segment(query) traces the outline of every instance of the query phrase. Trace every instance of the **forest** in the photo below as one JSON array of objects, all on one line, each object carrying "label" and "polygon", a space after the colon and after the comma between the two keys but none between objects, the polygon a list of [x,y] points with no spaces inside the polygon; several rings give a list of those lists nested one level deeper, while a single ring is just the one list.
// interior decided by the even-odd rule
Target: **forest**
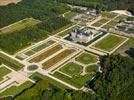
[{"label": "forest", "polygon": [[127,10],[128,10],[132,12],[134,15],[134,0],[56,0],[59,2],[65,3],[78,6],[82,6],[90,8],[98,8],[102,10],[111,10],[109,11],[114,10],[118,10],[116,9],[121,10],[119,9],[124,10],[122,9]]},{"label": "forest", "polygon": [[70,24],[70,22],[69,20],[59,16],[70,9],[65,5],[67,4],[63,4],[55,2],[52,0],[23,0],[23,1],[15,5],[16,4],[10,4],[6,6],[0,6],[0,28],[1,28],[8,25],[26,18],[31,18],[37,19],[41,21],[42,22],[37,25],[35,25],[31,27],[27,27],[27,28],[22,30],[11,32],[4,34],[1,31],[0,38],[0,49],[1,49],[10,54],[13,54],[22,49],[36,42],[46,38],[52,33],[57,30],[69,24]]},{"label": "forest", "polygon": [[33,0],[35,1],[31,0],[21,0],[23,1],[19,3],[15,5],[16,4],[10,4],[6,6],[0,6],[0,28],[1,28],[8,25],[20,20],[25,19],[23,18],[28,18],[32,17],[39,20],[44,21],[48,20],[49,21],[52,17],[52,19],[55,18],[56,20],[56,17],[65,12],[68,11],[69,8],[64,4],[58,3],[53,0]]},{"label": "forest", "polygon": [[[134,79],[134,58],[127,57],[123,57],[120,55],[111,55],[109,56],[105,56],[100,58],[102,74],[101,72],[100,76],[95,81],[90,83],[89,85],[102,100],[114,100],[112,99],[123,100],[132,100],[133,97],[134,99],[134,91],[132,90],[128,92],[128,90],[130,87],[131,85],[131,88],[134,88],[134,83],[133,85]],[[126,93],[128,95],[122,95],[122,93]],[[120,99],[117,97],[120,97],[121,95],[121,98]]]}]

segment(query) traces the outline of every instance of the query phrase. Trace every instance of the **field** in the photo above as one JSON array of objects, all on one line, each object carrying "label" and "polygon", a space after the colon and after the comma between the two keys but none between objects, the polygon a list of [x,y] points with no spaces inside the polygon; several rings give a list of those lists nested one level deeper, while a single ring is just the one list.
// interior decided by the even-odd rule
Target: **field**
[{"label": "field", "polygon": [[33,26],[41,22],[38,20],[32,19],[34,18],[27,18],[25,19],[24,19],[18,22],[12,24],[1,29],[0,30],[1,33],[0,34],[7,33],[11,33],[15,31],[19,31],[25,29],[25,28]]},{"label": "field", "polygon": [[80,88],[84,85],[85,85],[87,81],[91,80],[93,78],[94,74],[90,73],[90,74],[83,75],[85,76],[80,75],[76,75],[75,77],[75,75],[71,78],[60,73],[59,72],[55,72],[53,75],[53,76],[58,78],[74,86],[78,88]]},{"label": "field", "polygon": [[117,16],[117,14],[113,13],[106,12],[102,12],[102,15],[103,17],[111,19]]},{"label": "field", "polygon": [[0,81],[2,81],[4,76],[10,73],[11,71],[4,66],[0,67]]},{"label": "field", "polygon": [[126,18],[128,18],[128,16],[122,15],[120,16],[119,16],[113,20],[116,21],[117,21],[117,22]]},{"label": "field", "polygon": [[30,77],[32,80],[37,81],[42,80],[46,80],[51,84],[60,88],[63,89],[67,88],[70,89],[70,88],[58,82],[57,81],[50,78],[41,74],[37,72],[33,73]]},{"label": "field", "polygon": [[72,62],[71,62],[69,63],[68,63],[61,68],[60,71],[62,71],[62,72],[67,74],[71,76],[75,75],[79,74],[78,75],[82,72],[83,68],[82,66]]},{"label": "field", "polygon": [[93,19],[94,18],[92,18],[89,16],[82,16],[81,18],[89,21]]},{"label": "field", "polygon": [[71,54],[75,52],[75,50],[73,49],[66,49],[54,57],[50,59],[44,63],[43,64],[43,68],[46,69],[50,68],[51,67],[65,58]]},{"label": "field", "polygon": [[77,61],[84,64],[88,64],[97,62],[97,57],[94,56],[88,53],[82,53],[81,55],[74,59]]},{"label": "field", "polygon": [[93,24],[91,25],[98,27],[104,24],[109,21],[109,20],[110,19],[102,18],[100,20]]},{"label": "field", "polygon": [[70,11],[70,12],[65,13],[64,16],[65,18],[70,19],[78,14],[75,12]]},{"label": "field", "polygon": [[7,4],[13,3],[17,4],[17,3],[21,1],[22,0],[0,0],[0,6],[9,5]]},{"label": "field", "polygon": [[24,67],[24,65],[13,59],[2,53],[0,53],[0,62],[1,62],[15,70],[19,70]]},{"label": "field", "polygon": [[109,53],[111,51],[118,46],[118,45],[126,40],[126,38],[117,36],[112,34],[109,35],[100,41],[95,44],[94,47],[104,50],[108,51]]},{"label": "field", "polygon": [[37,52],[41,51],[41,50],[46,48],[55,43],[54,41],[50,40],[51,41],[47,41],[47,42],[40,45],[31,49],[31,50],[24,53],[25,54],[29,56],[30,56],[36,53]]},{"label": "field", "polygon": [[90,73],[95,72],[95,74],[98,70],[98,66],[95,64],[91,65],[90,65],[86,67],[86,73]]},{"label": "field", "polygon": [[68,29],[58,34],[58,36],[64,37],[65,36],[68,34],[70,33],[68,32],[70,32],[75,28],[80,26],[75,26],[73,27]]},{"label": "field", "polygon": [[118,53],[122,55],[126,55],[124,56],[129,55],[125,52],[131,48],[134,48],[134,38],[132,37],[118,49],[113,53],[117,54],[118,54]]},{"label": "field", "polygon": [[119,22],[113,20],[111,21],[102,27],[103,28],[107,29],[112,28],[114,28],[118,23]]},{"label": "field", "polygon": [[27,81],[19,86],[13,86],[5,90],[4,92],[0,93],[0,96],[12,95],[11,96],[13,95],[14,96],[18,94],[27,88],[28,88],[34,84],[29,81]]},{"label": "field", "polygon": [[41,61],[52,55],[62,49],[62,46],[61,45],[57,45],[48,50],[35,57],[29,61],[30,63],[35,62],[36,63]]}]

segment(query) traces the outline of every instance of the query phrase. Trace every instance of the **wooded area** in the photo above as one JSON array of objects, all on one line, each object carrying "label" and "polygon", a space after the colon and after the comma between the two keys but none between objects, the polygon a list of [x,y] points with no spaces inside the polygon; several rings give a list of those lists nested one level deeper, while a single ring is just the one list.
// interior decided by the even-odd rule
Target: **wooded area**
[{"label": "wooded area", "polygon": [[134,15],[134,1],[132,0],[56,0],[59,2],[71,4],[71,5],[82,6],[90,8],[97,8],[103,10],[124,10],[122,9],[127,10],[128,10],[132,12]]}]

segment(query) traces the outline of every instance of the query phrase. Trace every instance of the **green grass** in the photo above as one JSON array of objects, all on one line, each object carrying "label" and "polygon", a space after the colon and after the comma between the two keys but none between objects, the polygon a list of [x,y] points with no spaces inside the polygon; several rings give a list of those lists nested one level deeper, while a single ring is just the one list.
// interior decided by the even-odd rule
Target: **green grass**
[{"label": "green grass", "polygon": [[35,52],[31,50],[24,53],[25,54],[28,56],[32,56],[31,55],[35,54]]},{"label": "green grass", "polygon": [[109,35],[100,41],[95,44],[94,47],[104,50],[111,52],[109,51],[111,51],[121,43],[125,40],[127,40],[125,38],[116,36],[116,35],[111,34]]},{"label": "green grass", "polygon": [[97,22],[91,25],[97,27],[98,27],[104,24],[102,23]]},{"label": "green grass", "polygon": [[116,21],[118,22],[128,17],[129,16],[122,15],[118,17],[113,20]]},{"label": "green grass", "polygon": [[83,75],[85,76],[80,75],[74,76],[71,78],[62,74],[58,72],[55,72],[53,75],[53,76],[58,78],[59,79],[64,81],[78,88],[80,88],[86,84],[86,82],[90,80],[94,77],[95,73],[89,74]]},{"label": "green grass", "polygon": [[26,28],[27,27],[33,26],[41,22],[41,21],[33,19],[34,18],[27,18],[25,19],[24,19],[9,26],[7,26],[1,29],[0,30],[2,33],[9,33],[10,31],[10,33],[15,31],[19,31]]},{"label": "green grass", "polygon": [[43,75],[37,72],[36,72],[34,73],[30,76],[30,80],[31,79],[35,81],[44,80],[48,80],[49,83],[54,85],[62,89],[68,88],[68,89],[70,88],[60,83],[55,80],[53,80],[53,79]]},{"label": "green grass", "polygon": [[38,46],[32,49],[33,51],[37,52],[51,45],[55,43],[56,42],[51,40]]},{"label": "green grass", "polygon": [[88,64],[97,62],[97,57],[94,56],[88,53],[83,53],[75,59],[77,61],[84,64]]},{"label": "green grass", "polygon": [[74,23],[70,23],[72,24],[69,24],[60,28],[61,29],[58,29],[51,33],[54,34],[58,33],[72,26],[73,24],[74,26]]},{"label": "green grass", "polygon": [[64,13],[65,18],[70,19],[78,14],[75,12],[70,12],[72,11],[68,12],[65,14]]},{"label": "green grass", "polygon": [[94,65],[90,65],[86,67],[86,72],[89,73],[93,72],[97,72],[99,67],[95,64]]},{"label": "green grass", "polygon": [[55,42],[51,40],[38,46],[29,51],[25,52],[26,55],[30,56],[36,53],[37,52],[41,51],[41,50],[46,48],[51,45],[55,43]]},{"label": "green grass", "polygon": [[6,96],[10,95],[14,96],[18,94],[24,90],[25,89],[30,87],[30,85],[31,87],[33,83],[29,81],[26,81],[26,82],[22,84],[19,86],[13,86],[5,90],[4,92],[0,93],[0,96]]},{"label": "green grass", "polygon": [[119,54],[118,53],[122,55],[126,55],[124,56],[128,55],[124,52],[126,51],[130,49],[130,48],[134,48],[134,38],[132,37],[130,38],[128,38],[130,39],[119,48],[115,51],[115,54]]},{"label": "green grass", "polygon": [[79,75],[82,71],[83,70],[83,66],[77,64],[72,62],[71,62],[69,63],[68,63],[61,68],[60,71],[62,71],[62,72],[67,74],[71,76],[75,75]]},{"label": "green grass", "polygon": [[58,34],[58,36],[64,37],[65,36],[68,34],[70,33],[68,32],[70,32],[75,28],[80,26],[75,26],[65,31]]},{"label": "green grass", "polygon": [[4,66],[3,66],[1,67],[0,68],[0,81],[2,81],[4,76],[10,73],[12,71],[8,69]]},{"label": "green grass", "polygon": [[24,67],[24,65],[13,59],[6,55],[2,53],[0,53],[0,62],[4,63],[6,65],[11,68],[15,70],[19,70]]},{"label": "green grass", "polygon": [[109,20],[110,19],[102,18],[100,20],[93,24],[91,25],[98,27],[104,24],[109,21]]},{"label": "green grass", "polygon": [[37,81],[41,80],[45,78],[45,76],[37,72],[36,72],[32,74],[29,78],[35,81]]},{"label": "green grass", "polygon": [[43,64],[43,68],[46,69],[50,68],[51,67],[65,58],[71,54],[75,52],[75,50],[73,49],[66,49],[54,57],[50,59],[44,63]]},{"label": "green grass", "polygon": [[103,24],[109,21],[109,19],[101,18],[102,19],[98,21],[98,23],[102,23]]},{"label": "green grass", "polygon": [[115,17],[116,15],[117,17],[117,14],[108,12],[102,12],[102,16],[107,18],[111,18],[110,19]]},{"label": "green grass", "polygon": [[101,28],[108,29],[109,29],[113,27],[113,26],[106,24],[108,25],[105,25]]},{"label": "green grass", "polygon": [[93,19],[94,18],[92,18],[89,16],[82,16],[81,18],[86,20],[90,20],[89,21]]},{"label": "green grass", "polygon": [[117,21],[110,21],[110,22],[103,26],[102,28],[108,29],[111,28],[115,27],[118,23]]},{"label": "green grass", "polygon": [[35,57],[29,61],[30,63],[35,62],[36,63],[41,61],[52,55],[62,49],[62,45],[59,45],[59,44],[55,46],[46,51]]}]

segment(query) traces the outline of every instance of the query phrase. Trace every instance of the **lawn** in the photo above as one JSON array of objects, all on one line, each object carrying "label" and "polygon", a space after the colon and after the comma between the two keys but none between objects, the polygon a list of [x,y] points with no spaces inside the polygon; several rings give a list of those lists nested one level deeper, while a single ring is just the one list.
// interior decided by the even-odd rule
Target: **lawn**
[{"label": "lawn", "polygon": [[109,19],[101,18],[98,22],[98,23],[102,23],[103,24],[109,21]]},{"label": "lawn", "polygon": [[70,19],[78,14],[75,12],[70,12],[72,11],[65,13],[64,16],[65,18]]},{"label": "lawn", "polygon": [[33,19],[34,18],[28,18],[24,19],[15,23],[12,24],[1,29],[0,28],[1,33],[9,33],[10,31],[10,33],[15,31],[19,31],[26,28],[26,27],[30,27],[35,25],[41,22],[41,21]]},{"label": "lawn", "polygon": [[30,56],[36,53],[37,52],[35,52],[31,50],[28,51],[24,53],[24,54],[28,56]]},{"label": "lawn", "polygon": [[41,61],[52,55],[62,49],[62,45],[59,45],[59,44],[55,46],[46,51],[35,57],[28,62],[32,63],[35,62],[36,63]]},{"label": "lawn", "polygon": [[117,15],[118,14],[107,12],[102,12],[102,16],[110,19],[116,17]]},{"label": "lawn", "polygon": [[76,25],[77,26],[75,26],[64,31],[58,34],[58,36],[64,37],[65,36],[68,34],[70,33],[68,32],[70,32],[75,28],[80,27]]},{"label": "lawn", "polygon": [[92,55],[88,53],[82,53],[81,55],[75,58],[75,60],[83,64],[88,64],[97,62],[97,57]]},{"label": "lawn", "polygon": [[27,88],[28,88],[33,85],[33,83],[29,81],[26,81],[26,82],[22,84],[19,86],[13,86],[9,88],[7,88],[4,92],[0,93],[0,96],[5,96],[10,95],[14,96],[20,93]]},{"label": "lawn", "polygon": [[8,69],[4,66],[3,66],[1,67],[0,68],[0,81],[2,81],[4,76],[10,73],[12,71]]},{"label": "lawn", "polygon": [[113,27],[113,26],[107,24],[105,25],[101,28],[108,29],[109,29]]},{"label": "lawn", "polygon": [[71,54],[75,52],[75,50],[73,49],[66,49],[54,57],[50,59],[44,63],[43,64],[43,68],[46,69],[50,68],[51,67],[57,63],[61,61],[65,58]]},{"label": "lawn", "polygon": [[61,68],[60,71],[62,71],[62,72],[67,74],[71,76],[75,75],[79,75],[81,72],[82,74],[83,66],[77,64],[72,62],[71,62],[69,63],[68,63]]},{"label": "lawn", "polygon": [[87,74],[83,76],[81,75],[74,76],[71,78],[62,74],[58,72],[55,72],[53,75],[53,76],[58,78],[59,79],[68,83],[78,88],[80,88],[85,85],[87,81],[91,80],[95,75],[95,73]]},{"label": "lawn", "polygon": [[126,18],[128,18],[128,16],[124,15],[122,15],[117,17],[113,20],[118,22]]},{"label": "lawn", "polygon": [[115,27],[118,23],[117,21],[111,21],[104,26],[102,27],[106,29],[107,29]]},{"label": "lawn", "polygon": [[55,41],[51,40],[49,41],[47,41],[47,42],[40,45],[32,49],[33,51],[37,52],[51,45],[55,43]]},{"label": "lawn", "polygon": [[32,74],[29,78],[35,81],[37,81],[45,79],[45,76],[37,72],[36,72]]},{"label": "lawn", "polygon": [[34,48],[29,51],[25,52],[26,55],[30,56],[36,53],[37,52],[41,51],[41,50],[46,48],[51,45],[55,43],[55,42],[51,40],[38,46]]},{"label": "lawn", "polygon": [[54,85],[55,86],[56,86],[62,89],[68,88],[68,89],[70,88],[60,83],[55,80],[53,80],[53,79],[43,75],[37,72],[33,73],[30,77],[31,79],[35,81],[44,80],[48,80],[49,83]]},{"label": "lawn", "polygon": [[121,43],[126,40],[126,38],[117,36],[112,34],[109,35],[100,41],[95,44],[94,47],[104,50],[108,51],[109,52],[113,50],[115,48]]},{"label": "lawn", "polygon": [[119,48],[115,51],[115,54],[119,54],[118,53],[122,55],[126,55],[125,56],[128,54],[124,53],[131,48],[134,48],[134,38],[132,36],[130,39]]},{"label": "lawn", "polygon": [[104,24],[109,21],[109,20],[110,19],[102,18],[100,20],[93,24],[91,25],[98,27]]},{"label": "lawn", "polygon": [[96,22],[91,25],[93,26],[98,27],[104,24],[102,23]]},{"label": "lawn", "polygon": [[86,71],[87,73],[96,72],[98,71],[98,67],[95,63],[94,65],[90,65],[86,67]]},{"label": "lawn", "polygon": [[92,18],[89,16],[82,16],[81,18],[89,21],[93,19],[94,18]]},{"label": "lawn", "polygon": [[2,53],[0,53],[0,62],[4,63],[6,65],[11,68],[15,70],[19,70],[24,67],[24,65],[13,59],[6,55]]}]

